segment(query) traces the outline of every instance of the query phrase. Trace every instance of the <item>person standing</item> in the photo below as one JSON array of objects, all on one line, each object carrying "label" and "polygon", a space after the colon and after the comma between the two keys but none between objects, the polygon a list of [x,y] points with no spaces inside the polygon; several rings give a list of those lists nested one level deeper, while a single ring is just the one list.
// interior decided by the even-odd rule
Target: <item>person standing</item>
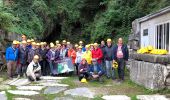
[{"label": "person standing", "polygon": [[84,46],[83,41],[79,41],[79,45],[82,46],[82,52],[85,52],[86,50],[86,48]]},{"label": "person standing", "polygon": [[119,80],[117,81],[123,82],[124,80],[125,66],[126,61],[128,61],[129,53],[127,46],[128,45],[123,44],[123,39],[121,38],[118,39],[118,45],[117,43],[114,47],[113,53],[114,51],[113,57],[114,55],[113,60],[114,63],[116,61],[118,64],[118,70]]},{"label": "person standing", "polygon": [[78,67],[82,60],[82,56],[83,54],[81,45],[80,47],[79,45],[78,50],[76,53],[76,57],[75,61],[76,67],[76,72],[78,76]]},{"label": "person standing", "polygon": [[26,41],[22,41],[22,45],[19,49],[19,57],[20,65],[18,69],[18,78],[19,78],[24,75],[25,78],[26,76],[26,70],[28,65],[27,61],[29,48],[28,50],[27,46],[27,42]]},{"label": "person standing", "polygon": [[29,50],[28,55],[28,60],[27,58],[29,64],[30,63],[31,63],[33,59],[33,58],[36,54],[36,43],[34,41],[32,44],[32,48]]},{"label": "person standing", "polygon": [[99,47],[97,43],[94,43],[94,50],[92,50],[92,59],[96,59],[98,63],[99,66],[102,67],[102,61],[103,55],[102,51]]},{"label": "person standing", "polygon": [[57,75],[56,63],[55,62],[56,56],[56,52],[55,45],[52,43],[50,43],[50,46],[51,48],[46,55],[50,66],[51,75]]},{"label": "person standing", "polygon": [[[104,56],[104,51],[106,46],[104,41],[101,41],[100,48],[102,51],[102,52]],[[105,68],[105,60],[103,56],[101,65],[103,70],[103,71],[107,70]]]},{"label": "person standing", "polygon": [[12,79],[15,73],[16,66],[16,62],[18,59],[18,53],[17,42],[18,41],[14,40],[11,47],[8,47],[6,51],[6,57],[5,55],[7,63],[7,68],[8,78],[11,79]]},{"label": "person standing", "polygon": [[86,46],[86,51],[83,53],[82,58],[83,60],[83,58],[86,59],[87,62],[90,67],[92,63],[92,54],[90,50],[90,45],[86,45],[85,48]]},{"label": "person standing", "polygon": [[107,78],[113,77],[112,78],[114,81],[115,77],[115,73],[114,75],[115,70],[112,66],[113,62],[113,54],[114,56],[113,52],[114,46],[112,44],[112,40],[111,39],[107,39],[107,44],[104,51],[104,57],[106,65],[106,74]]},{"label": "person standing", "polygon": [[40,60],[40,64],[42,68],[41,69],[42,75],[44,76],[48,75],[49,69],[51,68],[48,68],[48,63],[46,58],[47,50],[45,47],[45,45],[42,41],[40,44],[41,44],[40,55],[41,55]]},{"label": "person standing", "polygon": [[30,49],[32,48],[31,41],[29,38],[27,41],[27,48]]},{"label": "person standing", "polygon": [[74,50],[72,45],[70,43],[70,46],[68,52],[68,57],[72,58],[72,63],[75,64],[76,54],[75,50]]}]

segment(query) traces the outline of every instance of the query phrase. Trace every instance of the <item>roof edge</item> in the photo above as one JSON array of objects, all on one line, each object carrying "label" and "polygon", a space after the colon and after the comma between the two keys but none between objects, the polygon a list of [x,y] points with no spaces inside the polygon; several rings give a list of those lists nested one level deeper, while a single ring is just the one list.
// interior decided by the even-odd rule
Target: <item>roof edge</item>
[{"label": "roof edge", "polygon": [[161,15],[166,13],[170,12],[170,6],[166,7],[160,10],[153,13],[147,15],[143,17],[136,19],[140,22],[143,22],[153,18]]}]

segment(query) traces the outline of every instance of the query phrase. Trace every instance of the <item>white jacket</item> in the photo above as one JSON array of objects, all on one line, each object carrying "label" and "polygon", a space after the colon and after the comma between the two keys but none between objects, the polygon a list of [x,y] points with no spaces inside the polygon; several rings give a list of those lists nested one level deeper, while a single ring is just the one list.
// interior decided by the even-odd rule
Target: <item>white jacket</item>
[{"label": "white jacket", "polygon": [[79,52],[79,50],[76,54],[75,64],[76,63],[81,63],[83,52]]},{"label": "white jacket", "polygon": [[35,72],[42,70],[41,69],[41,67],[39,63],[38,62],[38,67],[35,69],[33,69],[33,66],[37,65],[33,62],[35,61],[33,61],[28,65],[27,70],[26,72],[27,76],[32,76],[35,80]]}]

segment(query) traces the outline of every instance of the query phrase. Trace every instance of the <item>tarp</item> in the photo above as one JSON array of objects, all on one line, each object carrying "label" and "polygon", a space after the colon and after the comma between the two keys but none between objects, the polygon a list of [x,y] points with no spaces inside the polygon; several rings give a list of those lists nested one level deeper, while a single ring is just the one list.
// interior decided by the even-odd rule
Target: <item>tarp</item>
[{"label": "tarp", "polygon": [[70,58],[65,58],[62,60],[57,61],[58,65],[57,63],[57,72],[58,74],[70,72],[74,71],[74,66],[72,62],[72,59]]}]

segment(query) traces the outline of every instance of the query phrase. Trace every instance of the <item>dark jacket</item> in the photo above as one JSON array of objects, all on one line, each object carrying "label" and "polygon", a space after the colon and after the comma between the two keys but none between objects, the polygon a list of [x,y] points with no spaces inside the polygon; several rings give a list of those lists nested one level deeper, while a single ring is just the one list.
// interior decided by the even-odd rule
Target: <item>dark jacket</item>
[{"label": "dark jacket", "polygon": [[[129,56],[129,52],[127,46],[128,45],[123,44],[122,46],[123,58],[124,60],[128,60]],[[114,55],[113,59],[116,60],[117,60],[117,51],[118,47],[117,43],[114,47],[114,51],[113,49],[114,52],[113,57]]]},{"label": "dark jacket", "polygon": [[[104,45],[102,46],[100,46],[100,48],[102,51],[102,52],[104,56],[105,48],[107,46]],[[101,59],[104,60],[104,57]]]},{"label": "dark jacket", "polygon": [[33,59],[34,56],[37,55],[37,51],[36,53],[37,50],[32,48],[32,49],[29,50],[28,55],[28,59],[27,59],[29,63],[31,63]]},{"label": "dark jacket", "polygon": [[80,70],[83,69],[83,72],[88,72],[88,69],[89,67],[87,63],[85,64],[80,63],[78,67],[79,75],[81,73]]},{"label": "dark jacket", "polygon": [[48,51],[47,49],[40,49],[40,51],[41,59],[44,60],[46,59],[46,55]]},{"label": "dark jacket", "polygon": [[114,51],[113,53],[114,47],[112,44],[110,47],[106,46],[104,50],[104,59],[108,61],[112,61],[114,56]]},{"label": "dark jacket", "polygon": [[[53,55],[51,50],[49,50],[46,55],[48,61],[51,61],[51,58],[53,58]],[[57,50],[55,51],[54,60],[52,61],[55,61],[59,59],[60,57],[59,58],[60,52],[61,51]]]},{"label": "dark jacket", "polygon": [[19,59],[21,64],[27,64],[28,55],[29,49],[26,47],[25,49],[21,47],[20,49],[19,47]]}]

